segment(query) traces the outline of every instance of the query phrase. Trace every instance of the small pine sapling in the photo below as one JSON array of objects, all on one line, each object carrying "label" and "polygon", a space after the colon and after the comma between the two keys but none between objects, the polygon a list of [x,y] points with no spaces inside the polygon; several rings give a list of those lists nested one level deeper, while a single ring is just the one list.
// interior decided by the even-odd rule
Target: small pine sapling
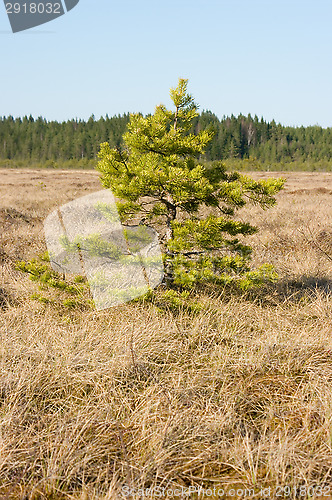
[{"label": "small pine sapling", "polygon": [[101,144],[97,169],[101,172],[101,182],[105,188],[111,188],[114,195],[121,201],[116,204],[123,224],[139,223],[154,226],[158,231],[164,256],[165,272],[165,282],[168,288],[191,289],[197,284],[236,285],[243,290],[276,278],[272,267],[266,264],[252,271],[250,264],[252,248],[239,239],[257,232],[256,226],[235,219],[235,212],[249,202],[259,205],[264,209],[273,206],[276,202],[274,195],[282,189],[285,180],[272,178],[256,181],[248,176],[235,172],[227,173],[224,165],[220,161],[207,165],[203,157],[205,148],[214,135],[211,129],[193,133],[193,121],[198,115],[198,107],[193,98],[187,91],[187,79],[179,79],[178,86],[169,91],[175,110],[169,110],[162,104],[157,106],[153,115],[145,117],[141,114],[131,114],[127,132],[123,135],[124,147],[111,149],[108,143]]}]

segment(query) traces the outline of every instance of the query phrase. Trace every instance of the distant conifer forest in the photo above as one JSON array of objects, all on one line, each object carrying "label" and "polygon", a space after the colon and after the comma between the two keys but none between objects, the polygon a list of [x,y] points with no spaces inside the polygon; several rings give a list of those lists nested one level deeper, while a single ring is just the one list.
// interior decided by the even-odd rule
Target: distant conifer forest
[{"label": "distant conifer forest", "polygon": [[[202,161],[222,160],[227,164],[243,170],[313,170],[332,171],[332,128],[323,128],[317,125],[296,127],[284,126],[273,121],[268,122],[261,118],[241,115],[219,118],[210,111],[203,111],[194,121],[192,133],[197,133],[201,130],[212,129],[216,133],[208,146]],[[125,131],[130,118],[129,112],[124,114],[111,117],[107,115],[97,120],[92,116],[86,121],[74,119],[66,122],[48,121],[41,117],[35,119],[31,116],[22,118],[0,117],[0,167],[95,168],[99,147],[102,142],[109,142],[112,147],[122,147],[122,136]]]}]

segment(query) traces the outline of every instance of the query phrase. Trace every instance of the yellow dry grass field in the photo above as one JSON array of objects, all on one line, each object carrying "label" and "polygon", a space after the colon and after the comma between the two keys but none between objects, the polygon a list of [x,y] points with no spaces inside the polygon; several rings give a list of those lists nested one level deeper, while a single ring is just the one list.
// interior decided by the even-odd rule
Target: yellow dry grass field
[{"label": "yellow dry grass field", "polygon": [[260,291],[242,296],[218,295],[201,297],[203,308],[196,314],[180,309],[176,312],[144,302],[129,303],[103,311],[75,308],[66,310],[30,298],[39,288],[27,275],[15,269],[15,261],[34,258],[46,250],[42,222],[53,208],[101,188],[97,172],[89,171],[3,170],[0,175],[0,499],[64,499],[219,498],[332,498],[332,173],[254,173],[254,177],[284,176],[287,180],[286,187],[277,197],[278,204],[268,211],[249,206],[239,212],[239,219],[252,222],[261,230],[245,240],[254,247],[254,264],[272,263],[279,274],[279,282]]}]

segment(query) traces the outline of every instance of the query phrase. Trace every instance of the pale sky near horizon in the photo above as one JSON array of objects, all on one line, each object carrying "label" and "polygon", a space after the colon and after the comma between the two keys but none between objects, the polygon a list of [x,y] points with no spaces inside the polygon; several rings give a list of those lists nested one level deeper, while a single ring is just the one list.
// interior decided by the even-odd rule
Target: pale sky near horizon
[{"label": "pale sky near horizon", "polygon": [[223,115],[251,114],[288,125],[319,125],[332,128],[332,98],[331,94],[332,72],[332,0],[177,0],[123,0],[119,1],[105,0],[80,0],[79,4],[64,16],[39,27],[20,33],[12,34],[3,1],[0,5],[1,75],[0,116],[42,116],[49,120],[86,119],[93,114],[97,117],[139,111],[144,114],[153,112],[155,106],[161,102],[170,107],[169,88],[176,85],[179,77],[189,78],[189,89],[202,109],[212,110],[220,119]]}]

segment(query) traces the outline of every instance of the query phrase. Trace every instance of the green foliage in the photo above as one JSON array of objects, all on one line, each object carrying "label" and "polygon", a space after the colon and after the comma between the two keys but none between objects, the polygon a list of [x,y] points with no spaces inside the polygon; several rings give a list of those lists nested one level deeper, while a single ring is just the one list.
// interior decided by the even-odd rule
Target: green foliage
[{"label": "green foliage", "polygon": [[[66,277],[54,271],[49,264],[49,259],[47,251],[46,253],[28,262],[20,261],[16,263],[16,269],[28,274],[31,281],[33,281],[39,284],[39,289],[48,295],[37,293],[32,294],[32,299],[44,304],[51,304],[57,307],[66,308],[78,307],[84,309],[92,307],[92,302],[89,295],[89,289],[86,278],[82,276]],[[56,293],[50,293],[51,290]]]},{"label": "green foliage", "polygon": [[204,306],[200,301],[198,296],[193,295],[189,290],[160,289],[157,291],[149,291],[140,297],[136,298],[133,302],[142,303],[151,303],[160,313],[171,312],[176,315],[183,312],[188,313],[192,315],[198,313],[203,310]]},{"label": "green foliage", "polygon": [[258,230],[249,224],[234,220],[235,212],[250,202],[258,205],[265,209],[274,205],[276,194],[283,188],[284,179],[270,179],[257,181],[238,172],[227,173],[225,167],[221,162],[207,163],[201,159],[214,134],[213,129],[194,131],[193,122],[198,116],[197,106],[191,95],[187,93],[187,80],[180,79],[177,87],[169,92],[176,110],[170,111],[163,105],[157,106],[154,114],[145,118],[140,114],[131,114],[128,129],[123,138],[124,148],[111,148],[109,143],[101,143],[98,167],[104,187],[111,188],[114,195],[122,200],[117,204],[122,221],[131,222],[134,217],[140,217],[142,221],[159,229],[161,243],[163,247],[167,286],[172,288],[189,289],[198,284],[237,285],[243,289],[259,285],[265,280],[275,279],[273,272],[266,267],[253,271],[249,267],[251,248],[240,241],[239,235],[246,236],[254,233]]},{"label": "green foliage", "polygon": [[92,257],[101,257],[106,256],[112,259],[118,259],[122,254],[121,249],[115,244],[109,242],[101,237],[99,233],[91,234],[86,237],[76,237],[71,243],[67,236],[59,238],[60,243],[65,250],[69,253],[76,253],[78,249],[84,250]]},{"label": "green foliage", "polygon": [[163,292],[160,297],[153,302],[158,308],[160,310],[169,310],[174,313],[185,312],[191,313],[191,315],[199,313],[203,309],[203,305],[196,299],[190,296],[189,291],[185,290],[181,291],[177,290],[171,290],[171,289]]}]

